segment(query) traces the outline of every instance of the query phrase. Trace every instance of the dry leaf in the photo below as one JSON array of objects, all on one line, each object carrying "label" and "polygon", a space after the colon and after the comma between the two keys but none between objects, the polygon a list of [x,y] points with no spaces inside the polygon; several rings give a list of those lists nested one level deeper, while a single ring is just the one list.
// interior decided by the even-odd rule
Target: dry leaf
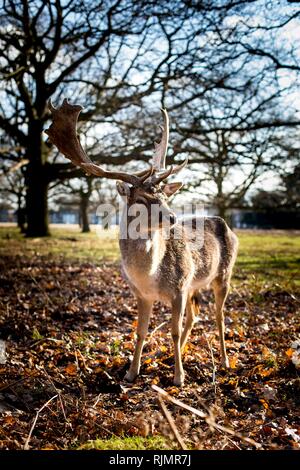
[{"label": "dry leaf", "polygon": [[268,401],[276,401],[277,397],[277,390],[271,387],[267,384],[265,386],[263,390],[264,399]]},{"label": "dry leaf", "polygon": [[292,348],[289,348],[289,349],[285,351],[285,355],[290,358],[292,357],[293,353],[294,352]]},{"label": "dry leaf", "polygon": [[234,356],[230,358],[229,361],[230,367],[231,369],[235,369],[238,361],[238,357],[236,356]]},{"label": "dry leaf", "polygon": [[73,363],[69,363],[65,368],[65,372],[69,375],[77,375],[77,366]]}]

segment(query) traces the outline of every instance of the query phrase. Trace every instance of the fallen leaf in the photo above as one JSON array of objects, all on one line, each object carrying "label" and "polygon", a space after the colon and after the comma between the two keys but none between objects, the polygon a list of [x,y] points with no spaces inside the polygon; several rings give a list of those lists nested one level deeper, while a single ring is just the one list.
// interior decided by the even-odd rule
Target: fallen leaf
[{"label": "fallen leaf", "polygon": [[72,375],[73,376],[77,375],[77,366],[75,364],[71,363],[70,363],[65,367],[65,371],[68,375]]},{"label": "fallen leaf", "polygon": [[123,344],[123,349],[127,350],[132,351],[134,350],[134,346],[132,342],[130,341],[125,341]]},{"label": "fallen leaf", "polygon": [[292,348],[289,348],[289,349],[285,351],[285,355],[290,358],[291,358],[294,352]]},{"label": "fallen leaf", "polygon": [[234,356],[229,359],[229,364],[231,369],[235,369],[238,361],[238,357],[236,356]]},{"label": "fallen leaf", "polygon": [[267,410],[269,409],[269,405],[266,401],[265,399],[260,399],[259,401],[262,403],[263,407]]},{"label": "fallen leaf", "polygon": [[276,401],[277,397],[277,390],[273,388],[266,384],[263,390],[264,399],[268,401]]},{"label": "fallen leaf", "polygon": [[286,434],[292,438],[295,442],[300,442],[300,437],[297,433],[297,430],[296,429],[288,428],[289,427],[285,428],[285,430]]},{"label": "fallen leaf", "polygon": [[158,384],[160,380],[159,381],[159,377],[156,377],[150,382],[154,385]]},{"label": "fallen leaf", "polygon": [[294,351],[291,359],[293,364],[294,364],[297,369],[300,368],[300,350],[298,351]]}]

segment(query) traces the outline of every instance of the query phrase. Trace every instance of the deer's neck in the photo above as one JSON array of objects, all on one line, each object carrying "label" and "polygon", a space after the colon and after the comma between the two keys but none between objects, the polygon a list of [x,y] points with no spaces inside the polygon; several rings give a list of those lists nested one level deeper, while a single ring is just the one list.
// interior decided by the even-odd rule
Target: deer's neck
[{"label": "deer's neck", "polygon": [[166,242],[164,238],[162,229],[158,229],[148,233],[144,237],[135,239],[130,236],[130,232],[128,229],[128,220],[124,214],[123,215],[120,225],[120,246],[123,264],[127,272],[129,271],[133,272],[133,271],[152,276],[159,271],[160,264],[165,254],[166,248]]}]

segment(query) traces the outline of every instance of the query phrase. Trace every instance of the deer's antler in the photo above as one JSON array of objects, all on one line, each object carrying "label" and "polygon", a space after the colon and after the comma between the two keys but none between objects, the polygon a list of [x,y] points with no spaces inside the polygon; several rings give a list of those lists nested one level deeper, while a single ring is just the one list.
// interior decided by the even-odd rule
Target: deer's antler
[{"label": "deer's antler", "polygon": [[164,172],[159,174],[159,173],[154,175],[151,180],[153,184],[158,184],[170,176],[170,175],[178,173],[187,165],[188,161],[188,159],[186,159],[180,164],[175,166],[171,165],[171,167],[167,170]]},{"label": "deer's antler", "polygon": [[49,104],[49,108],[52,114],[53,121],[51,125],[45,132],[49,137],[50,141],[57,147],[59,151],[75,165],[81,167],[86,173],[104,178],[121,180],[136,186],[140,185],[150,177],[153,184],[158,184],[172,174],[177,173],[187,164],[187,160],[175,167],[171,166],[169,170],[165,170],[165,160],[169,137],[169,121],[167,111],[163,108],[164,122],[163,133],[161,142],[155,144],[155,153],[153,158],[153,162],[148,169],[136,174],[131,174],[123,172],[117,172],[104,170],[101,166],[94,164],[84,151],[77,134],[77,125],[78,117],[83,108],[78,105],[71,105],[66,98],[60,107],[55,108],[50,99]]},{"label": "deer's antler", "polygon": [[155,142],[155,152],[153,158],[153,166],[155,171],[159,171],[163,169],[165,169],[165,162],[169,140],[169,119],[168,114],[166,110],[162,108],[161,110],[163,114],[164,122],[163,126],[160,126],[160,127],[162,131],[162,137],[160,142],[158,143]]},{"label": "deer's antler", "polygon": [[118,179],[134,185],[139,185],[154,172],[152,167],[148,170],[146,174],[141,178],[136,175],[130,174],[123,172],[116,172],[104,170],[101,166],[94,164],[91,159],[87,156],[80,143],[76,130],[78,117],[83,108],[78,105],[73,105],[69,104],[67,99],[64,99],[63,104],[56,109],[49,100],[49,108],[52,114],[53,121],[50,127],[45,132],[49,137],[50,140],[64,156],[71,160],[73,164],[82,168],[85,172],[93,175],[110,179]]},{"label": "deer's antler", "polygon": [[[176,166],[172,166],[166,170],[165,168],[165,163],[167,151],[169,140],[169,118],[166,109],[161,109],[164,118],[164,122],[163,126],[160,126],[162,130],[162,137],[160,142],[155,144],[155,152],[153,158],[153,162],[154,174],[151,178],[151,182],[154,184],[158,184],[164,180],[171,175],[177,173],[183,169],[186,165],[188,161],[187,159],[181,164]],[[162,170],[166,171],[161,172]]]}]

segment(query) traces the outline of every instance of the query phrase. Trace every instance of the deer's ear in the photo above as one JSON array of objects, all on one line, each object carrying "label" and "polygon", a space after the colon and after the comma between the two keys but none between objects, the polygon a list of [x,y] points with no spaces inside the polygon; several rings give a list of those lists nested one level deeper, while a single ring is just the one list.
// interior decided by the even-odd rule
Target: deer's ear
[{"label": "deer's ear", "polygon": [[116,184],[117,190],[121,197],[125,197],[125,198],[129,197],[130,193],[130,188],[128,184],[122,181],[117,181]]},{"label": "deer's ear", "polygon": [[175,182],[173,183],[169,183],[164,185],[162,189],[164,193],[165,193],[167,197],[169,197],[179,190],[183,185],[183,183],[179,182]]}]

